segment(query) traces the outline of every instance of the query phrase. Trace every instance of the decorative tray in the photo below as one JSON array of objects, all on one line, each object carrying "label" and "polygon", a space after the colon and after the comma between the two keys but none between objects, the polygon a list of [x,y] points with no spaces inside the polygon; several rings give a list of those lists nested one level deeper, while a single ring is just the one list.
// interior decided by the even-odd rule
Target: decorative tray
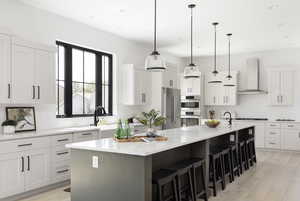
[{"label": "decorative tray", "polygon": [[167,141],[168,139],[168,138],[163,136],[159,136],[151,138],[150,138],[146,136],[136,136],[126,139],[120,139],[114,138],[115,141],[120,142],[143,142],[150,141],[148,142],[155,141]]}]

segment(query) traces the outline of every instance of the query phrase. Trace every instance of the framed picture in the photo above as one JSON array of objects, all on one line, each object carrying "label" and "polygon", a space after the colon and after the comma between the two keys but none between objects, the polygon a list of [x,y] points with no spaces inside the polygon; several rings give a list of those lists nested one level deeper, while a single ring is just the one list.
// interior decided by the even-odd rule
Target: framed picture
[{"label": "framed picture", "polygon": [[35,111],[34,107],[6,107],[6,119],[9,120],[14,120],[17,122],[16,131],[17,132],[36,131],[36,124]]}]

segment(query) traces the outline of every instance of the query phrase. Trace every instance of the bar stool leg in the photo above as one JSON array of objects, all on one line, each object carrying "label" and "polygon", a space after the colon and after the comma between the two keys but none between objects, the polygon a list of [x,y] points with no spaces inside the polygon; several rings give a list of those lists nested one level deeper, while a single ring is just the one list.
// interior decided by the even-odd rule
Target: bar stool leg
[{"label": "bar stool leg", "polygon": [[173,179],[172,183],[173,189],[175,200],[175,201],[179,201],[178,198],[178,192],[176,184],[176,179]]},{"label": "bar stool leg", "polygon": [[213,178],[212,177],[213,180],[213,195],[216,196],[217,196],[216,185],[216,166],[215,162],[217,162],[213,159],[211,160],[212,162],[212,166],[213,176],[212,174]]},{"label": "bar stool leg", "polygon": [[226,187],[225,174],[224,160],[224,156],[221,156],[219,160],[220,164],[220,167],[221,171],[220,169],[222,180],[221,184],[222,182],[222,190],[225,190]]},{"label": "bar stool leg", "polygon": [[158,195],[159,201],[163,201],[162,189],[159,185],[158,187]]},{"label": "bar stool leg", "polygon": [[[204,200],[207,201],[208,201],[207,190],[207,188],[205,180],[205,171],[203,166],[199,167],[202,169],[200,169],[201,173],[201,177],[202,185],[204,189],[205,193],[204,194]],[[197,196],[196,199],[197,201]]]},{"label": "bar stool leg", "polygon": [[190,188],[191,194],[190,192],[192,200],[192,201],[196,201],[194,190],[192,176],[191,168],[188,172],[188,176]]}]

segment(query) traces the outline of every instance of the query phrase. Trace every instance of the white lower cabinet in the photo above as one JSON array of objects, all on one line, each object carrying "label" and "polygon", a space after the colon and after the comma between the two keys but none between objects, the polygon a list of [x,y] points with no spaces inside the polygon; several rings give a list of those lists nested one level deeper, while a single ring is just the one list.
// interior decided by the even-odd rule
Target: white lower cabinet
[{"label": "white lower cabinet", "polygon": [[283,129],[282,132],[283,133],[282,140],[282,148],[286,150],[289,150],[300,151],[300,130],[294,129]]},{"label": "white lower cabinet", "polygon": [[50,178],[50,151],[49,147],[44,149],[32,150],[23,152],[9,153],[1,155],[0,162],[0,174],[1,178],[0,183],[0,198],[7,197],[16,194],[35,189],[43,186],[49,184]]},{"label": "white lower cabinet", "polygon": [[24,164],[25,166],[25,191],[27,191],[35,189],[46,185],[49,184],[50,180],[50,148],[45,148],[47,149],[31,150],[24,153],[26,163]]},{"label": "white lower cabinet", "polygon": [[8,196],[24,192],[25,186],[24,187],[25,182],[24,171],[26,170],[23,170],[25,161],[24,156],[22,159],[22,153],[10,153],[6,154],[1,154],[0,157],[0,199]]},{"label": "white lower cabinet", "polygon": [[86,141],[95,140],[99,139],[99,135],[97,131],[85,131],[87,132],[82,132],[74,133],[73,136],[73,142],[79,142]]}]

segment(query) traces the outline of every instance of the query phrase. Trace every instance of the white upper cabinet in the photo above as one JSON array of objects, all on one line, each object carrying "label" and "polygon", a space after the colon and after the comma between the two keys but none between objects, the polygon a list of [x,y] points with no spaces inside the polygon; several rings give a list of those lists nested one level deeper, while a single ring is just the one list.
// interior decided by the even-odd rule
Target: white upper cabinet
[{"label": "white upper cabinet", "polygon": [[163,86],[163,87],[170,88],[178,88],[179,90],[180,86],[179,81],[179,76],[177,70],[177,68],[173,68],[170,66],[168,66],[167,70],[164,72],[162,74],[163,84],[162,82]]},{"label": "white upper cabinet", "polygon": [[227,72],[221,72],[217,75],[216,76],[211,73],[206,74],[205,85],[205,105],[233,105],[231,106],[237,105],[237,82],[238,72],[234,71],[230,74],[232,75],[232,79],[229,80],[225,77],[227,76]]},{"label": "white upper cabinet", "polygon": [[37,45],[32,43],[26,42],[16,39],[14,39],[12,45],[12,50],[11,81],[11,86],[9,91],[11,98],[11,103],[24,104],[42,103],[45,104],[55,104],[55,49],[51,47]]},{"label": "white upper cabinet", "polygon": [[191,78],[185,79],[182,74],[181,78],[181,82],[180,80],[181,86],[181,95],[184,96],[192,96],[197,95],[197,96],[201,95],[201,78]]},{"label": "white upper cabinet", "polygon": [[132,64],[125,64],[127,65],[123,65],[122,70],[122,102],[124,105],[145,105],[149,103],[151,83],[150,78],[151,80],[151,74],[142,69],[138,69]]},{"label": "white upper cabinet", "polygon": [[0,103],[9,103],[11,100],[11,52],[11,39],[9,36],[0,34],[0,72],[1,70],[0,77]]},{"label": "white upper cabinet", "polygon": [[34,49],[14,44],[12,47],[12,89],[13,103],[32,103],[35,98],[36,98],[34,82],[34,64],[35,62]]},{"label": "white upper cabinet", "polygon": [[47,51],[39,50],[35,50],[35,80],[34,84],[36,92],[35,91],[36,96],[35,100],[39,103],[48,104],[55,104],[55,54],[56,53]]},{"label": "white upper cabinet", "polygon": [[269,83],[268,87],[269,93],[269,101],[271,105],[291,105],[293,104],[294,96],[294,87],[293,89],[294,81],[294,71],[290,70],[271,70],[269,73]]}]

